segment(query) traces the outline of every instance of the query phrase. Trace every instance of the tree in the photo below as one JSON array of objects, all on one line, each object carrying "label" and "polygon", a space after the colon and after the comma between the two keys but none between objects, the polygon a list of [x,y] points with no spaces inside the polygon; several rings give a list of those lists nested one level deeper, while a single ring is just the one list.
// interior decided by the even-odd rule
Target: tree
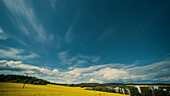
[{"label": "tree", "polygon": [[160,89],[157,90],[156,88],[154,91],[153,89],[153,93],[152,96],[170,96],[168,93],[169,92],[166,92]]},{"label": "tree", "polygon": [[140,95],[145,96],[152,96],[152,91],[150,89],[146,88],[142,88],[142,94]]}]

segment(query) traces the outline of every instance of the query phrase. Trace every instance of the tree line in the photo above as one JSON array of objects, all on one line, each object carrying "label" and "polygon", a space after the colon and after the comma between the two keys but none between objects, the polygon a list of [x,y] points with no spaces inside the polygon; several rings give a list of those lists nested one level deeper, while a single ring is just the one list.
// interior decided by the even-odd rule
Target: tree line
[{"label": "tree line", "polygon": [[5,82],[20,83],[34,84],[39,85],[45,85],[49,83],[48,81],[41,79],[39,79],[35,77],[30,76],[18,75],[7,75],[1,74],[0,77],[0,82]]}]

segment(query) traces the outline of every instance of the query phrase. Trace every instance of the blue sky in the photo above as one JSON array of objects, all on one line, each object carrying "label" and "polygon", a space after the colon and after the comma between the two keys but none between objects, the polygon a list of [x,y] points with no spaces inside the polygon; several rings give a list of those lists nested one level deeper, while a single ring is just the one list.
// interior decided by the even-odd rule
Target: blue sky
[{"label": "blue sky", "polygon": [[0,0],[0,74],[12,74],[37,73],[32,75],[41,78],[48,80],[52,82],[68,83],[91,82],[105,83],[110,82],[123,82],[127,83],[131,82],[146,83],[153,83],[157,82],[170,83],[170,72],[168,71],[170,68],[170,25],[170,13],[169,8],[170,1],[166,0],[162,1],[158,0],[117,0],[61,0]]}]

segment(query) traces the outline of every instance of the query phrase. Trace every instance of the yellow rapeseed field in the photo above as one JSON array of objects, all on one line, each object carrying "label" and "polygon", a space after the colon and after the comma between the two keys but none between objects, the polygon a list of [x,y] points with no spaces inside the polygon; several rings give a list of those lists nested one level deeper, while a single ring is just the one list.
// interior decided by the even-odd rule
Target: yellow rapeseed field
[{"label": "yellow rapeseed field", "polygon": [[[150,85],[138,85],[141,87],[148,87]],[[126,85],[129,86],[133,87],[135,85]]]},{"label": "yellow rapeseed field", "polygon": [[[162,87],[170,87],[170,85],[157,85],[155,86]],[[138,85],[141,87],[149,87],[149,85]],[[126,85],[129,86],[135,86],[133,85]]]},{"label": "yellow rapeseed field", "polygon": [[120,94],[114,93],[103,92],[88,90],[84,90],[84,88],[76,87],[70,87],[55,85],[47,84],[49,85],[38,85],[26,84],[25,88],[21,88],[23,87],[23,84],[21,83],[8,83],[0,82],[0,96],[129,96],[127,95]]}]

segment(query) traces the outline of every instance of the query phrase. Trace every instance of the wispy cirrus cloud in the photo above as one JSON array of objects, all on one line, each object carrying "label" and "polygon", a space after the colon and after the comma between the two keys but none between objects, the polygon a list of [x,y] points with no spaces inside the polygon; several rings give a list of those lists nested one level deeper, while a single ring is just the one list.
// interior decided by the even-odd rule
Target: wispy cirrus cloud
[{"label": "wispy cirrus cloud", "polygon": [[[107,29],[99,36],[99,38],[98,38],[99,40],[105,38],[113,34],[113,33],[117,33],[115,32],[119,25],[120,26],[121,23],[122,23],[122,21],[119,21],[118,23],[110,27]],[[114,39],[116,36],[114,36]],[[115,34],[116,35],[116,34]],[[112,37],[113,38],[113,37]]]},{"label": "wispy cirrus cloud", "polygon": [[[134,82],[152,83],[155,82],[164,82],[169,83],[170,81],[169,68],[170,70],[170,60],[166,60],[158,62],[153,63],[148,65],[128,67],[125,68],[124,66],[127,66],[124,64],[107,64],[92,66],[81,68],[72,68],[71,70],[63,72],[56,69],[50,70],[45,68],[41,68],[39,67],[26,64],[22,64],[22,62],[20,61],[14,61],[0,60],[0,72],[1,74],[6,72],[8,73],[19,74],[28,73],[32,73],[43,74],[38,77],[51,81],[51,82],[66,83],[70,83],[93,82],[98,83],[117,82],[127,82],[125,83]],[[122,66],[122,67],[118,67],[118,66]]]},{"label": "wispy cirrus cloud", "polygon": [[50,0],[49,2],[53,10],[55,10],[56,4],[56,2],[59,0]]},{"label": "wispy cirrus cloud", "polygon": [[21,31],[22,32],[28,37],[30,38],[35,37],[33,38],[40,42],[44,42],[48,40],[49,37],[51,37],[51,35],[46,33],[45,30],[44,26],[41,23],[38,19],[37,15],[35,14],[33,6],[31,5],[29,1],[25,0],[15,0],[17,1],[11,0],[3,0],[4,3],[9,10],[12,14],[14,18],[11,18],[11,22],[12,20],[13,22]]},{"label": "wispy cirrus cloud", "polygon": [[170,72],[167,70],[170,70],[170,60],[168,59],[169,60],[165,60],[163,61],[157,62],[147,65],[141,66],[137,66],[132,68],[126,69],[128,72],[134,75],[145,75],[145,79],[144,77],[143,80],[151,80],[149,79],[156,80],[161,80],[161,78],[167,78],[166,80],[164,79],[166,81],[170,81],[170,74],[169,76]]},{"label": "wispy cirrus cloud", "polygon": [[23,49],[9,48],[7,50],[3,49],[0,49],[0,58],[3,59],[8,59],[21,60],[26,60],[35,58],[39,56],[40,55],[36,55],[38,54],[32,52],[27,55],[22,53],[26,53],[25,52]]},{"label": "wispy cirrus cloud", "polygon": [[72,31],[74,26],[75,26],[76,23],[79,16],[80,16],[80,12],[78,12],[75,16],[75,17],[68,28],[66,32],[65,39],[65,40],[67,43],[71,43],[71,42],[73,38],[73,31]]},{"label": "wispy cirrus cloud", "polygon": [[77,54],[73,56],[69,56],[71,55],[66,51],[65,51],[58,53],[58,58],[61,62],[59,63],[71,65],[72,64],[76,65],[77,64],[84,64],[89,62],[93,62],[94,63],[99,61],[100,60],[100,56],[88,56],[80,54]]},{"label": "wispy cirrus cloud", "polygon": [[4,32],[2,28],[0,26],[0,39],[2,40],[6,40],[8,38],[6,34]]},{"label": "wispy cirrus cloud", "polygon": [[107,65],[100,65],[92,66],[84,68],[75,68],[72,70],[67,72],[67,73],[74,74],[88,73],[92,72],[98,69],[104,68],[108,66],[110,66],[110,64],[105,64]]},{"label": "wispy cirrus cloud", "polygon": [[77,60],[77,62],[75,63],[80,64],[87,63],[87,60]]},{"label": "wispy cirrus cloud", "polygon": [[0,34],[4,33],[1,27],[0,28]]},{"label": "wispy cirrus cloud", "polygon": [[79,80],[84,80],[87,82],[96,82],[100,83],[111,82],[138,82],[142,83],[165,82],[170,82],[170,72],[167,70],[170,70],[170,60],[165,60],[163,61],[157,62],[147,65],[139,66],[132,64],[133,65],[128,65],[129,67],[125,67],[128,66],[124,64],[108,64],[92,66],[84,68],[74,68],[70,71],[69,71],[66,73],[72,74],[73,78],[80,78],[82,79],[77,79],[77,82],[79,82]]}]

